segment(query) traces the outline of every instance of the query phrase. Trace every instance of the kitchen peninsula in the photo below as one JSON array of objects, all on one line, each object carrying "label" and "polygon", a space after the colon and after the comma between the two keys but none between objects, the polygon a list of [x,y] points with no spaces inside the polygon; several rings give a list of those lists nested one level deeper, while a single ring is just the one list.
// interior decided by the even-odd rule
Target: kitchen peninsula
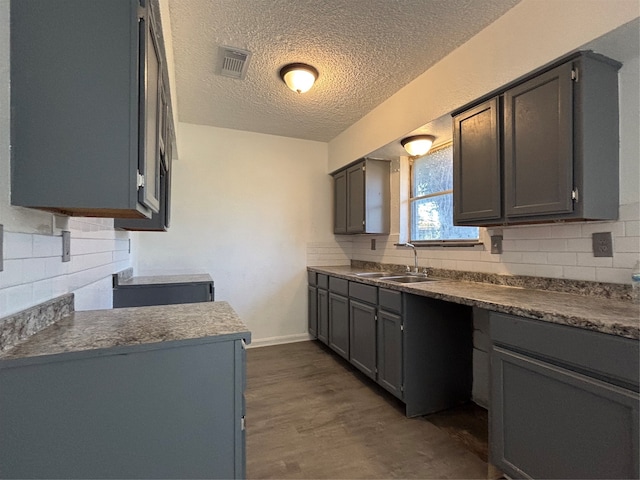
[{"label": "kitchen peninsula", "polygon": [[73,312],[0,355],[0,474],[6,478],[244,478],[244,435],[245,344],[250,342],[250,332],[227,302],[202,303]]}]

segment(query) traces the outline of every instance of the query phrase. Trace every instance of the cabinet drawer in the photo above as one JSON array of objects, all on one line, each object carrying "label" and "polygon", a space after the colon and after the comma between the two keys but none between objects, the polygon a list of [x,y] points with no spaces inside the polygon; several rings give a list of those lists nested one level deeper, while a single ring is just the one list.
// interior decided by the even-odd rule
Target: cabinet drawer
[{"label": "cabinet drawer", "polygon": [[318,273],[316,278],[317,286],[318,288],[327,289],[328,289],[329,285],[329,278],[327,275]]},{"label": "cabinet drawer", "polygon": [[397,291],[381,288],[379,290],[379,303],[380,307],[388,311],[398,313],[402,313],[402,293]]},{"label": "cabinet drawer", "polygon": [[559,325],[500,313],[490,313],[490,334],[493,343],[512,347],[519,350],[529,352],[538,357],[543,357],[562,364],[578,371],[594,374],[609,381],[616,380],[618,384],[623,381],[623,386],[633,385],[637,392],[640,372],[638,361],[640,353],[640,342],[634,340],[563,325]]},{"label": "cabinet drawer", "polygon": [[373,304],[377,303],[377,293],[378,288],[374,286],[364,284],[355,282],[349,282],[349,297],[357,299]]},{"label": "cabinet drawer", "polygon": [[329,290],[333,292],[338,293],[345,296],[348,296],[348,282],[347,280],[335,277],[329,277]]},{"label": "cabinet drawer", "polygon": [[312,286],[316,286],[317,284],[316,276],[316,272],[308,272],[310,271],[307,272],[308,276],[308,285]]}]

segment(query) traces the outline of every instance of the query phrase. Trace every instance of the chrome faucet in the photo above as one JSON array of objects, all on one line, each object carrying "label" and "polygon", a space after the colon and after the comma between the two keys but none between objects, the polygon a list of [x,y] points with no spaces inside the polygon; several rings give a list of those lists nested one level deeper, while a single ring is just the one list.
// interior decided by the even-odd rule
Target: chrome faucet
[{"label": "chrome faucet", "polygon": [[404,246],[410,247],[413,249],[414,255],[414,269],[413,273],[417,275],[419,271],[418,264],[418,260],[417,251],[415,245],[411,243],[405,243]]}]

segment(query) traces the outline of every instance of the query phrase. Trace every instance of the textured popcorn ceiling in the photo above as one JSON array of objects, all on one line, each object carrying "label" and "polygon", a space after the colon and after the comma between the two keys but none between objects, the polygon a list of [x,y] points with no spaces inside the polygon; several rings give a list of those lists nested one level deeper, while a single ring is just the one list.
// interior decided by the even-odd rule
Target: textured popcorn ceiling
[{"label": "textured popcorn ceiling", "polygon": [[[521,0],[169,0],[173,36],[179,120],[185,122],[321,141],[329,141],[431,66],[506,12]],[[245,49],[253,53],[245,81],[215,75],[218,47],[224,45]],[[289,90],[277,75],[281,66],[293,62],[309,63],[320,71],[318,81],[308,93],[297,94]]]}]

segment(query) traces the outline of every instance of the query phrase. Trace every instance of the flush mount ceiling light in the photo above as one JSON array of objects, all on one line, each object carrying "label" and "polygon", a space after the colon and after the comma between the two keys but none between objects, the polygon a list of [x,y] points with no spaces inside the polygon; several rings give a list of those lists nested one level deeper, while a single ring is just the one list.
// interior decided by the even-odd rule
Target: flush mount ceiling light
[{"label": "flush mount ceiling light", "polygon": [[411,156],[418,156],[425,155],[430,149],[435,139],[435,137],[431,135],[416,135],[408,137],[402,139],[401,144],[405,149]]},{"label": "flush mount ceiling light", "polygon": [[300,93],[305,93],[312,87],[319,75],[318,70],[312,66],[302,63],[291,63],[282,67],[279,73],[281,78],[288,87],[295,92]]}]

